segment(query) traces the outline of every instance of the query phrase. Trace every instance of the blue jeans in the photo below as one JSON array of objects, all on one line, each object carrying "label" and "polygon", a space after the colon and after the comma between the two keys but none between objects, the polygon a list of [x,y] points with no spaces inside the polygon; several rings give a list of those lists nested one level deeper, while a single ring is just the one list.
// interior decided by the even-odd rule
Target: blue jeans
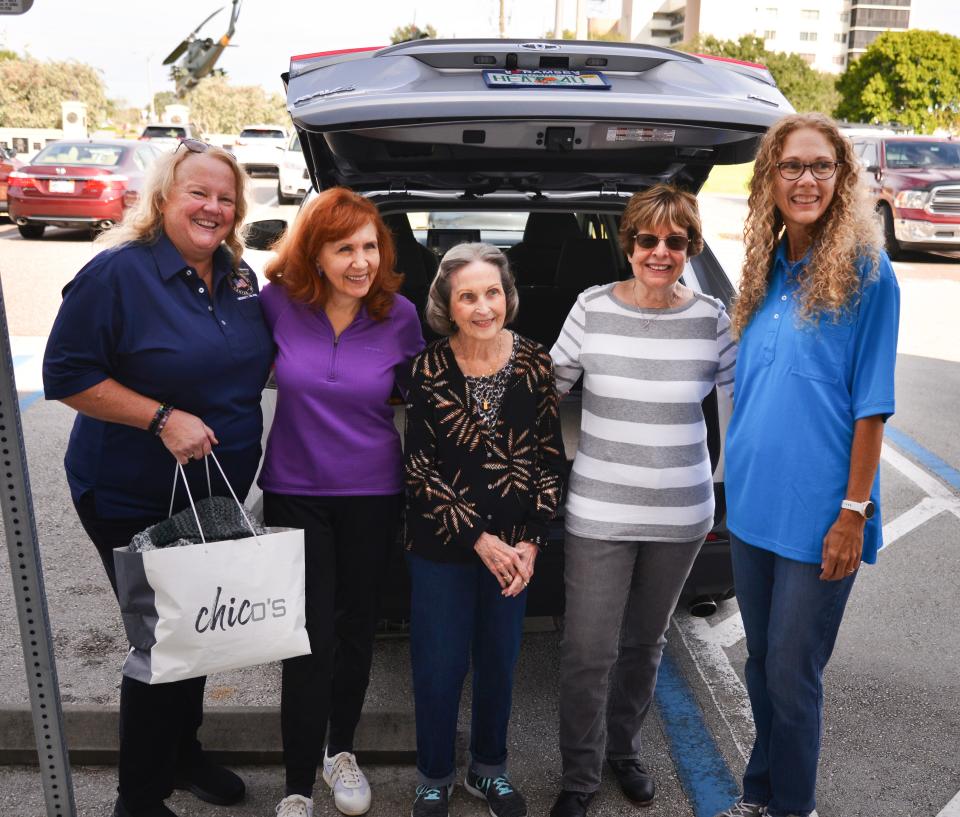
[{"label": "blue jeans", "polygon": [[749,802],[767,804],[769,817],[806,816],[815,808],[816,775],[822,735],[823,671],[831,655],[847,601],[857,573],[839,581],[820,581],[820,565],[791,560],[748,544],[731,534],[731,551],[736,592],[747,638],[746,682],[756,728],[756,739],[743,779],[743,796]]},{"label": "blue jeans", "polygon": [[455,746],[458,714],[463,683],[473,655],[473,695],[470,745],[470,768],[480,776],[495,777],[505,772],[507,756],[506,737],[512,702],[513,672],[519,652],[527,592],[511,598],[502,597],[498,581],[479,560],[467,564],[435,562],[409,553],[407,559],[412,587],[411,612],[411,649],[417,741],[417,766],[420,782],[439,787],[455,781]]}]

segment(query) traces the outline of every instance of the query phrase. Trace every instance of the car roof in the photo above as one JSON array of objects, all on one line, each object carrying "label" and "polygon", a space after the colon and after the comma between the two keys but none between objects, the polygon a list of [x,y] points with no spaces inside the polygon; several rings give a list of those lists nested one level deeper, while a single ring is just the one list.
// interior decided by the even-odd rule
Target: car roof
[{"label": "car roof", "polygon": [[[712,59],[651,46],[608,42],[493,40],[422,40],[384,48],[306,55],[292,59],[287,79],[287,108],[300,135],[314,183],[322,187],[340,183],[361,191],[397,189],[490,191],[491,186],[532,192],[599,190],[606,185],[626,193],[660,181],[676,181],[689,189],[699,188],[713,164],[744,162],[752,159],[761,136],[774,121],[793,110],[765,69],[753,65]],[[603,75],[607,87],[591,80],[593,87],[495,87],[486,71],[499,73],[552,70]]]},{"label": "car roof", "polygon": [[59,139],[48,143],[44,148],[55,144],[60,145],[89,145],[93,144],[98,145],[126,147],[144,146],[144,143],[139,140],[112,138],[106,138],[102,139],[98,138],[89,137],[85,139]]}]

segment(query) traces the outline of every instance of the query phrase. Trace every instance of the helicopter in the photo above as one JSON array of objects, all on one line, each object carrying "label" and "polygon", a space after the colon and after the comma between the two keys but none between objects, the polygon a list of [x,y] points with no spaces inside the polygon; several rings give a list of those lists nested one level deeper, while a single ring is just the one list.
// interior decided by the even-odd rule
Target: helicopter
[{"label": "helicopter", "polygon": [[232,0],[231,16],[227,32],[217,40],[198,37],[198,33],[211,19],[222,11],[223,7],[213,12],[176,47],[163,61],[163,65],[172,65],[170,77],[176,81],[176,95],[181,98],[190,90],[195,87],[204,76],[223,72],[214,70],[214,65],[230,42],[235,30],[237,20],[239,16],[242,0]]}]

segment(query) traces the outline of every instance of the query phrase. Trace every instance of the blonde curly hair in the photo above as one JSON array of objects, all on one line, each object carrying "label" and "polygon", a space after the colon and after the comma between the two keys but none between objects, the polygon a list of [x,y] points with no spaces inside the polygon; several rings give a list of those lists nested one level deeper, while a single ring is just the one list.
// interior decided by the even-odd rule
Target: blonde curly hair
[{"label": "blonde curly hair", "polygon": [[774,201],[774,187],[784,143],[790,134],[801,129],[812,129],[822,134],[833,147],[838,163],[834,195],[825,212],[812,227],[812,256],[799,278],[799,304],[797,313],[801,321],[815,323],[825,314],[836,318],[843,309],[853,305],[862,287],[856,261],[863,256],[870,260],[870,276],[876,276],[880,251],[883,246],[882,231],[866,190],[860,180],[860,163],[850,143],[841,133],[832,119],[817,113],[788,115],[777,122],[762,139],[756,158],[748,202],[748,214],[744,228],[745,255],[739,293],[732,315],[732,327],[735,338],[739,338],[766,296],[768,277],[784,227],[784,220]]},{"label": "blonde curly hair", "polygon": [[235,182],[235,216],[233,226],[223,242],[231,255],[235,270],[239,265],[244,247],[240,231],[247,212],[246,192],[248,176],[232,154],[217,146],[210,145],[200,154],[180,146],[160,156],[151,167],[137,201],[124,216],[123,220],[99,236],[95,244],[104,248],[133,243],[153,244],[163,230],[163,209],[176,181],[176,169],[192,155],[201,155],[216,159],[227,165],[233,174]]}]

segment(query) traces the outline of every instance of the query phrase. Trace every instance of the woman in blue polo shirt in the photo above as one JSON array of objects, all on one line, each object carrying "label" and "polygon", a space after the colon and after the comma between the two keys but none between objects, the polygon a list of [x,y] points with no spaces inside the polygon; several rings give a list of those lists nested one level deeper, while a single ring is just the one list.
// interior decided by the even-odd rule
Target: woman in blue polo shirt
[{"label": "woman in blue polo shirt", "polygon": [[[262,421],[259,402],[272,357],[272,342],[261,313],[255,276],[240,259],[242,244],[237,230],[245,213],[245,175],[228,152],[190,139],[155,163],[138,203],[120,226],[104,236],[107,248],[86,265],[64,290],[64,300],[48,341],[43,368],[45,397],[60,400],[78,411],[65,458],[66,475],[80,520],[96,547],[111,585],[116,593],[112,549],[128,544],[134,534],[168,516],[175,459],[184,465],[193,496],[206,496],[207,482],[201,459],[213,448],[239,497],[247,493],[259,462]],[[202,717],[204,678],[151,686],[124,676],[121,681],[119,787],[114,817],[171,817],[163,801],[176,788],[188,789],[207,802],[228,806],[244,797],[243,780],[205,757],[196,736]],[[214,494],[230,495],[215,469],[210,469]],[[185,508],[188,499],[181,484],[173,510]]]},{"label": "woman in blue polo shirt", "polygon": [[806,817],[814,813],[816,777],[822,730],[822,673],[832,651],[847,600],[861,563],[875,564],[881,541],[878,469],[884,422],[894,411],[894,373],[899,314],[899,291],[874,214],[859,181],[860,166],[851,146],[826,116],[811,114],[785,117],[765,135],[757,155],[745,228],[746,255],[740,293],[731,322],[739,341],[734,408],[726,443],[727,506],[736,591],[747,637],[746,680],[756,726],[755,743],[744,775],[742,799],[721,814],[725,817]]}]

